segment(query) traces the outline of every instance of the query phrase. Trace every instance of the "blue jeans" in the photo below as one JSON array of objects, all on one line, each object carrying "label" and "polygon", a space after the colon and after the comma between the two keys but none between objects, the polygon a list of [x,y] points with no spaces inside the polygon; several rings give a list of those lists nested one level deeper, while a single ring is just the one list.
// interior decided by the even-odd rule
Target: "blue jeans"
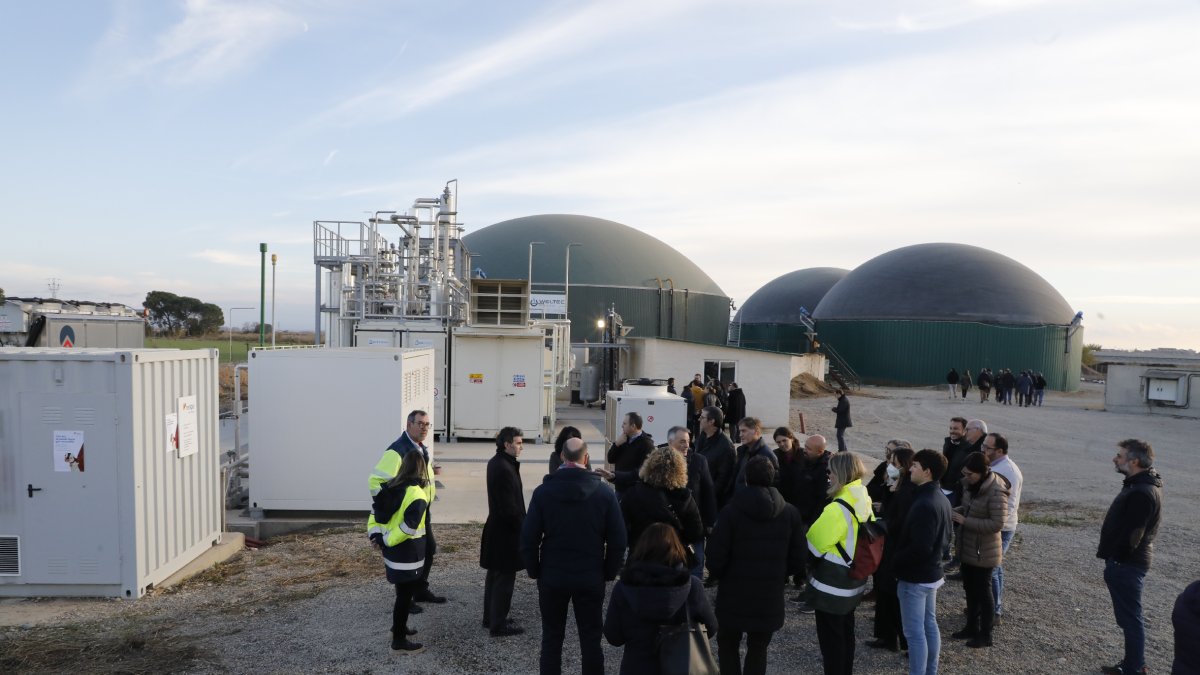
[{"label": "blue jeans", "polygon": [[705,548],[705,540],[702,539],[692,545],[695,557],[695,564],[690,571],[691,575],[703,579],[704,574]]},{"label": "blue jeans", "polygon": [[[996,616],[1002,615],[1002,607],[1001,603],[1003,590],[1003,565],[1001,564],[994,568],[991,582]],[[1007,554],[1009,547],[1016,531],[1001,531],[1002,555],[1002,564],[1004,558]]]},{"label": "blue jeans", "polygon": [[900,606],[903,631],[908,643],[909,675],[936,675],[940,653],[940,633],[937,622],[936,611],[936,602],[937,590],[901,580],[897,590]]},{"label": "blue jeans", "polygon": [[1142,604],[1142,592],[1144,580],[1147,570],[1140,567],[1120,563],[1112,559],[1107,559],[1103,578],[1108,587],[1113,604],[1115,618],[1124,635],[1124,655],[1122,666],[1125,672],[1136,672],[1145,666],[1144,656],[1145,632]]}]

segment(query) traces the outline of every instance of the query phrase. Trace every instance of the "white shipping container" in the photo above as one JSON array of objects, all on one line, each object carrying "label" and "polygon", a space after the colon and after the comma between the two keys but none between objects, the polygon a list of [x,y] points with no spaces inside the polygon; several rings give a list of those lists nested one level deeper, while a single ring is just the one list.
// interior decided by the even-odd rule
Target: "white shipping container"
[{"label": "white shipping container", "polygon": [[218,420],[218,351],[0,348],[0,596],[102,596],[138,598],[219,541],[222,521]]},{"label": "white shipping container", "polygon": [[545,336],[541,330],[517,329],[486,329],[466,328],[455,331],[452,338],[452,352],[450,437],[492,439],[503,427],[513,426],[521,429],[528,439],[543,443],[544,429],[543,420],[549,413],[545,393]]},{"label": "white shipping container", "polygon": [[637,412],[643,419],[643,432],[649,434],[657,446],[668,442],[667,432],[673,426],[687,426],[686,402],[682,397],[668,392],[665,385],[639,385],[626,383],[622,391],[608,391],[606,398],[606,437],[610,442],[622,433],[621,426],[625,415],[631,412]]},{"label": "white shipping container", "polygon": [[432,349],[348,348],[260,349],[251,352],[249,362],[250,504],[253,509],[319,511],[369,511],[372,505],[367,478],[387,447],[405,431],[407,414],[414,409],[426,410],[433,419],[434,354]]}]

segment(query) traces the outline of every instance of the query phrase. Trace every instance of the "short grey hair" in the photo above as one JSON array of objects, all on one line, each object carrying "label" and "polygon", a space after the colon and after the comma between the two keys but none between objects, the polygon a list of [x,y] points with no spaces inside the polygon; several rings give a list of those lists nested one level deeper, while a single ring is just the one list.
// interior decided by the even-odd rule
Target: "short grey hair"
[{"label": "short grey hair", "polygon": [[979,431],[986,435],[988,432],[987,424],[983,420],[975,419],[971,419],[965,426],[965,430],[974,429]]}]

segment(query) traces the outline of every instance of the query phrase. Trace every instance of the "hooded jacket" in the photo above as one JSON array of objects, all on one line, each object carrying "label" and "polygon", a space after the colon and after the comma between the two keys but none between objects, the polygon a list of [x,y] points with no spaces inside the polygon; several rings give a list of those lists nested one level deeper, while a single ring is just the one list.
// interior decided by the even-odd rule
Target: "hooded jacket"
[{"label": "hooded jacket", "polygon": [[1122,489],[1109,508],[1102,526],[1099,545],[1096,556],[1102,559],[1112,559],[1121,563],[1148,569],[1152,558],[1152,548],[1161,518],[1162,496],[1162,478],[1152,467],[1124,480]]},{"label": "hooded jacket", "polygon": [[784,587],[788,576],[803,572],[805,556],[803,524],[798,511],[784,500],[774,487],[748,486],[737,492],[726,508],[721,511],[706,545],[706,566],[718,583],[716,613],[723,629],[739,632],[772,632],[782,627],[784,622]]},{"label": "hooded jacket", "polygon": [[594,588],[616,578],[626,550],[626,534],[619,505],[614,493],[598,475],[579,468],[561,468],[554,473],[547,475],[542,484],[534,490],[521,531],[520,554],[529,576],[556,588],[567,589]]},{"label": "hooded jacket", "polygon": [[648,562],[640,562],[629,565],[613,588],[604,625],[604,635],[610,644],[624,647],[620,673],[634,675],[659,673],[657,642],[659,626],[680,624],[690,612],[692,625],[703,624],[711,637],[717,632],[718,624],[701,582],[682,567],[672,568]]},{"label": "hooded jacket", "polygon": [[[866,580],[850,579],[849,574],[856,548],[859,523],[875,519],[870,498],[861,480],[857,479],[841,487],[806,533],[808,551],[815,557],[816,563],[808,580],[807,600],[815,609],[832,614],[843,615],[853,611],[861,599]],[[854,509],[853,516],[838,500]],[[843,550],[852,559],[848,562],[842,555]]]}]

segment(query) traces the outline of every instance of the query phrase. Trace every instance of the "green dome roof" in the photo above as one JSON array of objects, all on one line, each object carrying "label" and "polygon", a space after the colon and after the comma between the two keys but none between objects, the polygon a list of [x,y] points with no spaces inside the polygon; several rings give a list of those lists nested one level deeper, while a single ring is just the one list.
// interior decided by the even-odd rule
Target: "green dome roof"
[{"label": "green dome roof", "polygon": [[570,242],[582,244],[571,248],[570,285],[659,288],[659,278],[665,286],[669,278],[676,289],[721,296],[727,295],[708,275],[689,259],[665,243],[636,229],[616,222],[587,216],[564,214],[545,214],[518,218],[497,223],[464,236],[463,240],[472,254],[471,269],[479,268],[491,279],[524,279],[527,275],[530,242],[544,242],[533,249],[533,284],[561,284],[564,278],[566,247]]}]

